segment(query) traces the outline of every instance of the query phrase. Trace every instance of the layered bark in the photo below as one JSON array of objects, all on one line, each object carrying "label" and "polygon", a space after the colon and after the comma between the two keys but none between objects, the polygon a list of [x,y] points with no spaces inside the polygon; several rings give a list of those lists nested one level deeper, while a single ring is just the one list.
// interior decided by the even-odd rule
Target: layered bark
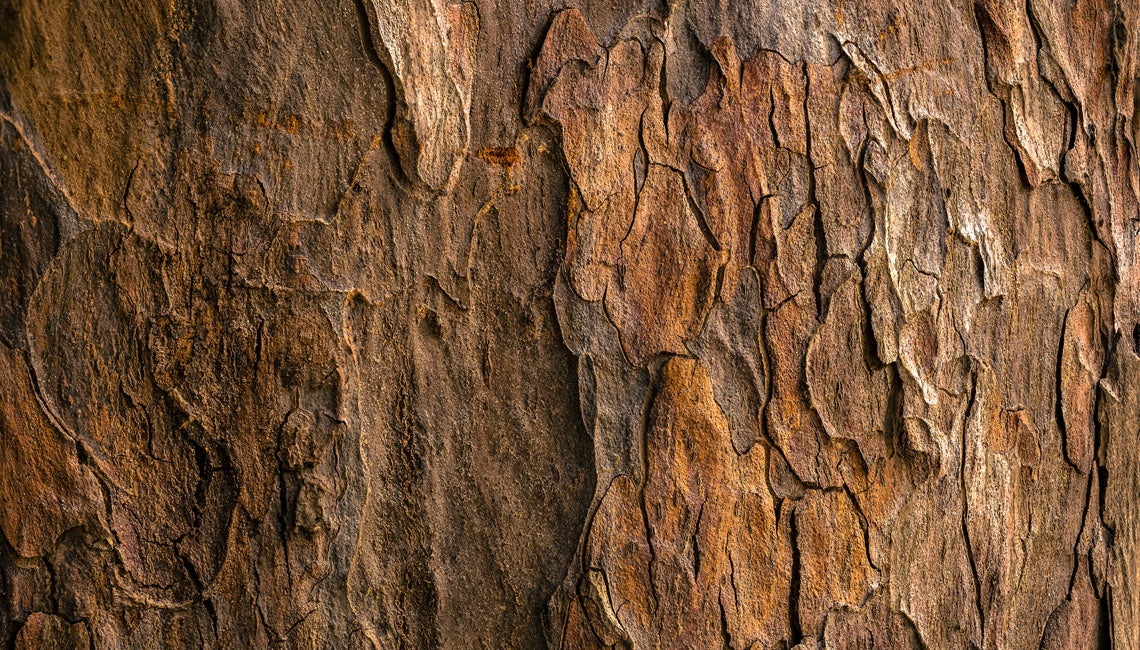
[{"label": "layered bark", "polygon": [[102,2],[6,0],[0,9],[0,641],[13,647],[1014,648],[1140,648],[1140,273],[1137,268],[1140,7],[1130,2],[684,2],[632,4],[412,0],[301,4],[178,2],[146,8]]}]

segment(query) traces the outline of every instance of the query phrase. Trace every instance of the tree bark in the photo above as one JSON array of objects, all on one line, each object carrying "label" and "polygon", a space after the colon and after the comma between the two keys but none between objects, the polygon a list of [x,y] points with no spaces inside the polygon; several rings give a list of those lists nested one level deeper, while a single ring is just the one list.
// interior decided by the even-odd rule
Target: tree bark
[{"label": "tree bark", "polygon": [[800,648],[1140,649],[1140,268],[1137,149],[1140,132],[1140,5],[1133,0],[827,0],[604,2],[397,0],[247,1],[0,0],[0,646],[20,648]]}]

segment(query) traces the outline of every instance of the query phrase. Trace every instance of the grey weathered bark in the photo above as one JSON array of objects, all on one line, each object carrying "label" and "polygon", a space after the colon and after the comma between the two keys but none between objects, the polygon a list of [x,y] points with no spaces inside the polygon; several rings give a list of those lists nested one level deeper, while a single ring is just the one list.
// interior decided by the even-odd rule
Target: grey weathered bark
[{"label": "grey weathered bark", "polygon": [[1140,135],[1140,6],[1133,0],[827,0],[606,2],[365,0],[352,2],[0,0],[0,644],[5,647],[666,648],[1140,648],[1140,293],[1137,140]]}]

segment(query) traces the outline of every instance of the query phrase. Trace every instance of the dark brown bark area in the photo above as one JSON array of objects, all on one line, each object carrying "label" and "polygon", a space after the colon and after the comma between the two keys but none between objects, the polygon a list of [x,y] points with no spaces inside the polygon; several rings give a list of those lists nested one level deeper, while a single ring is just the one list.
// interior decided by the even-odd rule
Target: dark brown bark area
[{"label": "dark brown bark area", "polygon": [[343,2],[0,0],[0,646],[21,648],[268,647],[339,648],[1140,648],[1140,278],[1137,261],[1140,8],[1133,0],[668,2],[365,0]]}]

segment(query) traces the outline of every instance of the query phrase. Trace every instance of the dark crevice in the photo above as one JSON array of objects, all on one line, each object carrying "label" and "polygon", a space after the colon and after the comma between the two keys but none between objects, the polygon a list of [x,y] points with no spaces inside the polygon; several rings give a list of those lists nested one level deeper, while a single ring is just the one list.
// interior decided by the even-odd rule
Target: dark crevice
[{"label": "dark crevice", "polygon": [[856,259],[856,265],[859,270],[859,279],[856,294],[859,300],[860,311],[859,318],[861,329],[861,354],[864,365],[870,372],[877,372],[885,369],[886,365],[882,362],[872,320],[872,305],[866,293],[866,284],[867,272],[865,259],[861,256]]},{"label": "dark crevice", "polygon": [[868,518],[865,514],[855,492],[845,482],[841,488],[848,498],[856,512],[859,521],[864,543],[864,551],[869,565],[877,572],[881,573],[880,567],[877,566],[872,558],[870,528],[870,522]]},{"label": "dark crevice", "polygon": [[1093,481],[1095,478],[1093,472],[1089,472],[1086,490],[1085,506],[1082,513],[1081,525],[1073,548],[1074,562],[1073,569],[1070,578],[1067,593],[1067,599],[1071,601],[1074,588],[1081,564],[1079,548],[1082,540],[1083,534],[1087,527],[1089,513],[1091,508],[1092,489]]},{"label": "dark crevice", "polygon": [[1054,408],[1057,425],[1062,438],[1064,451],[1063,456],[1070,466],[1079,472],[1083,470],[1072,461],[1070,449],[1074,443],[1069,439],[1075,433],[1068,431],[1064,416],[1063,391],[1063,367],[1065,343],[1064,333],[1068,328],[1068,319],[1072,311],[1070,307],[1062,321],[1061,335],[1056,356],[1054,391]]},{"label": "dark crevice", "polygon": [[[1094,395],[1093,418],[1095,461],[1094,469],[1098,483],[1098,500],[1096,514],[1096,524],[1101,526],[1101,532],[1108,537],[1107,545],[1111,547],[1114,531],[1105,524],[1103,520],[1108,479],[1108,471],[1103,462],[1107,440],[1107,436],[1103,429],[1101,418],[1103,386],[1112,365],[1109,361],[1114,357],[1117,352],[1119,337],[1106,334],[1102,331],[1105,359]],[[1093,588],[1099,601],[1099,636],[1097,646],[1098,650],[1108,650],[1112,647],[1111,632],[1112,623],[1111,612],[1112,591],[1110,585],[1099,585],[1097,580],[1092,579]],[[1092,569],[1092,549],[1090,549],[1090,572]]]},{"label": "dark crevice", "polygon": [[130,209],[129,204],[129,196],[134,178],[142,159],[138,158],[128,174],[125,183],[121,201],[122,207],[125,213],[129,218],[132,225],[134,224],[135,218]]},{"label": "dark crevice", "polygon": [[763,208],[767,200],[774,195],[768,194],[763,194],[754,204],[750,233],[747,264],[755,269],[757,248],[757,239],[759,235],[759,229],[763,212]]},{"label": "dark crevice", "polygon": [[[761,354],[763,358],[765,373],[765,396],[760,409],[758,427],[762,439],[767,443],[770,454],[777,454],[784,466],[801,488],[809,485],[797,472],[788,460],[782,448],[776,444],[772,437],[769,425],[769,413],[774,385],[772,365],[772,357],[767,337],[764,333],[768,318],[778,307],[772,310],[764,310],[761,316],[758,339]],[[775,495],[769,472],[764,472],[769,492]],[[792,300],[793,296],[784,301]]]},{"label": "dark crevice", "polygon": [[[865,206],[865,218],[870,220],[869,234],[865,242],[861,242],[860,249],[856,255],[864,275],[866,278],[866,263],[865,259],[866,253],[869,249],[874,238],[875,230],[875,212],[874,207],[875,203],[866,169],[867,154],[871,140],[870,137],[864,137],[860,143],[854,164],[857,179],[864,196]],[[862,104],[861,113],[864,126],[867,122],[866,104]]]},{"label": "dark crevice", "polygon": [[[801,584],[801,568],[800,553],[798,542],[797,516],[793,511],[788,518],[790,529],[791,553],[791,573],[788,603],[789,622],[791,630],[790,646],[794,646],[804,640],[802,625],[799,614],[799,595]],[[781,505],[781,510],[792,502],[785,498]]]},{"label": "dark crevice", "polygon": [[824,307],[822,293],[822,275],[827,259],[826,235],[816,188],[815,168],[812,158],[813,146],[809,116],[809,99],[811,91],[811,85],[808,65],[805,60],[801,65],[804,78],[804,98],[802,107],[805,131],[808,165],[809,171],[808,175],[807,200],[813,211],[814,236],[816,247],[816,260],[813,272],[813,289],[817,310],[816,314],[818,319],[822,319]]},{"label": "dark crevice", "polygon": [[1067,178],[1066,174],[1062,172],[1063,178],[1080,205],[1088,223],[1091,235],[1109,254],[1113,261],[1112,267],[1113,279],[1117,279],[1117,275],[1115,247],[1101,237],[1101,230],[1092,206],[1084,190],[1084,186],[1079,181]]},{"label": "dark crevice", "polygon": [[1107,435],[1103,428],[1101,418],[1103,388],[1112,364],[1107,361],[1115,356],[1120,336],[1118,335],[1111,338],[1106,348],[1105,361],[1101,375],[1097,383],[1098,389],[1094,391],[1093,419],[1095,456],[1097,460],[1096,469],[1099,485],[1097,518],[1106,529],[1111,531],[1103,521],[1102,517],[1105,510],[1105,503],[1107,488],[1108,472],[1103,463],[1106,451],[1107,442]]},{"label": "dark crevice", "polygon": [[[638,127],[638,148],[635,152],[634,159],[633,173],[634,177],[634,196],[639,198],[648,176],[649,167],[652,163],[645,140],[645,116],[649,109],[645,109],[639,118]],[[636,208],[632,214],[636,215]],[[631,224],[635,219],[630,219]]]},{"label": "dark crevice", "polygon": [[[722,295],[726,269],[728,264],[728,260],[718,265],[714,282],[714,288],[713,292],[714,300],[719,299]],[[712,314],[713,309],[709,308],[704,315],[699,331],[703,332],[708,321]]]},{"label": "dark crevice", "polygon": [[693,164],[687,173],[682,175],[686,199],[689,207],[696,219],[699,228],[711,247],[718,252],[723,251],[723,246],[719,241],[713,231],[706,212],[697,198],[690,176],[700,173],[702,178],[710,172],[704,171],[699,165]]},{"label": "dark crevice", "polygon": [[649,555],[649,565],[647,569],[647,578],[650,588],[649,595],[652,601],[652,611],[657,612],[659,601],[659,596],[655,579],[655,566],[657,561],[651,525],[649,519],[646,492],[646,488],[649,482],[649,461],[648,457],[649,431],[652,424],[650,413],[660,391],[660,379],[654,381],[646,398],[641,425],[641,447],[642,475],[639,490],[639,502],[642,518],[643,530]]},{"label": "dark crevice", "polygon": [[292,583],[292,575],[289,546],[290,516],[290,503],[286,480],[288,471],[282,463],[278,470],[277,481],[279,503],[277,509],[276,525],[285,565],[287,579]]},{"label": "dark crevice", "polygon": [[701,563],[701,551],[699,542],[701,525],[705,503],[703,501],[698,510],[696,522],[690,540],[692,546],[693,558],[693,570],[694,580],[698,579],[700,575]]},{"label": "dark crevice", "polygon": [[1027,169],[1019,146],[1009,138],[1011,113],[1007,99],[996,92],[995,86],[1004,85],[996,79],[996,75],[991,72],[991,57],[989,39],[1000,37],[1000,32],[985,8],[976,1],[973,7],[976,24],[981,42],[984,65],[983,71],[988,91],[1002,105],[1002,117],[1003,121],[1002,136],[1007,148],[1012,152],[1022,185],[1026,187],[1032,187],[1028,177]]},{"label": "dark crevice", "polygon": [[[774,91],[769,85],[769,109],[767,119],[768,125],[775,148],[781,148],[780,138],[775,120],[775,114],[776,100]],[[805,113],[805,124],[807,118]]]},{"label": "dark crevice", "polygon": [[[1044,36],[1044,30],[1036,13],[1033,8],[1033,1],[1026,1],[1026,13],[1035,42],[1037,57],[1037,75],[1048,87],[1059,103],[1065,106],[1068,113],[1067,127],[1065,136],[1066,144],[1061,156],[1059,168],[1063,176],[1063,162],[1065,154],[1074,147],[1079,112],[1072,92],[1068,85],[1068,80],[1064,78],[1064,72],[1059,68],[1050,52],[1050,48]],[[1057,80],[1051,78],[1048,70],[1043,68],[1042,57],[1046,57],[1053,62],[1053,68],[1061,75],[1061,79]],[[1064,89],[1058,87],[1057,81],[1065,85]]]},{"label": "dark crevice", "polygon": [[[967,559],[973,578],[976,605],[983,648],[986,634],[985,613],[982,591],[982,585],[970,538],[968,522],[969,502],[966,481],[966,463],[967,449],[966,433],[967,425],[962,425],[960,478],[962,521],[962,531]],[[977,400],[977,390],[978,374],[976,368],[972,374],[971,389],[966,411],[968,419],[976,416],[975,411],[978,407]]]},{"label": "dark crevice", "polygon": [[[628,365],[635,368],[640,367],[629,355],[625,342],[622,336],[622,330],[618,325],[610,311],[609,305],[610,303],[609,299],[610,283],[607,283],[600,301],[602,309],[602,313],[610,327],[613,329],[614,335],[617,340],[622,353],[622,357]],[[572,284],[567,277],[567,284],[573,292]],[[575,292],[579,299],[586,300],[579,295]]]},{"label": "dark crevice", "polygon": [[[550,35],[550,29],[555,21],[551,20],[547,25],[543,35],[535,41],[530,50],[530,54],[521,62],[521,82],[518,86],[519,90],[518,99],[518,117],[520,125],[533,126],[538,116],[531,114],[529,103],[532,99],[540,106],[548,88],[542,88],[540,92],[533,87],[534,77],[533,70],[535,65],[539,60],[547,40]],[[556,78],[561,71],[560,69],[554,76]],[[535,113],[540,112],[537,107]],[[545,82],[551,79],[544,79]]]},{"label": "dark crevice", "polygon": [[405,174],[393,138],[393,130],[398,108],[398,88],[394,75],[381,57],[372,36],[369,16],[364,3],[370,0],[354,0],[363,50],[367,59],[378,71],[384,84],[387,104],[382,132],[383,147],[393,163],[390,171],[401,183],[410,184],[411,180]]},{"label": "dark crevice", "polygon": [[[660,68],[657,89],[659,99],[661,103],[662,119],[662,123],[666,140],[669,141],[669,116],[672,105],[668,91],[667,66],[663,61]],[[664,41],[660,41],[663,48],[667,51],[667,45]]]},{"label": "dark crevice", "polygon": [[722,645],[724,650],[732,650],[733,646],[726,612],[723,601],[723,596],[718,595],[718,601],[720,616],[720,625]]},{"label": "dark crevice", "polygon": [[1098,629],[1097,650],[1113,650],[1112,636],[1111,594],[1107,594],[1099,600],[1098,623]]}]

